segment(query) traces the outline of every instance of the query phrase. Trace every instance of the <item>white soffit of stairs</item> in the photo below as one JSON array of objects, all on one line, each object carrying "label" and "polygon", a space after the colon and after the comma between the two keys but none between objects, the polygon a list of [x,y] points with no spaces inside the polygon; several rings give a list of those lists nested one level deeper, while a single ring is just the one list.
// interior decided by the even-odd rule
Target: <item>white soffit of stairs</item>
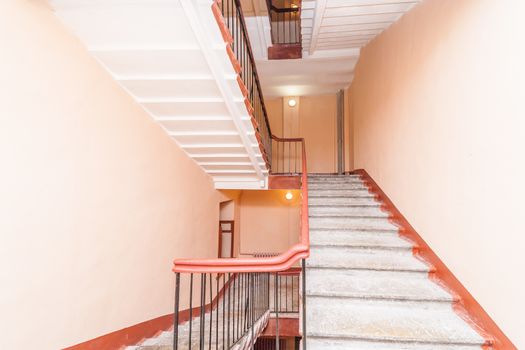
[{"label": "white soffit of stairs", "polygon": [[[264,93],[267,97],[312,95],[334,93],[349,86],[353,79],[355,65],[359,57],[360,49],[417,4],[421,0],[302,0],[301,25],[303,55],[302,59],[288,60],[267,60],[267,55],[256,55],[258,68]],[[250,30],[250,38],[252,42],[257,42],[260,35],[253,26]],[[255,0],[243,0],[243,4],[248,3]]]},{"label": "white soffit of stairs", "polygon": [[387,28],[421,0],[303,0],[301,18],[303,55],[308,56],[320,51],[357,49],[362,47]]},{"label": "white soffit of stairs", "polygon": [[257,189],[267,187],[268,172],[260,151],[254,128],[244,102],[244,97],[237,81],[237,75],[227,54],[225,43],[211,9],[212,0],[49,0],[57,15],[80,39],[91,53],[113,77],[166,131],[187,154],[193,159],[213,178],[216,188],[225,189]]}]

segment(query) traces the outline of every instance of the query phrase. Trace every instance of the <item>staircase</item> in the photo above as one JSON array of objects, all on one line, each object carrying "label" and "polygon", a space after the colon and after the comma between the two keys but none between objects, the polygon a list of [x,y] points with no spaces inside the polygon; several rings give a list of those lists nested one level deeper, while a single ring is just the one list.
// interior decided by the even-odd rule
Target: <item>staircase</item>
[{"label": "staircase", "polygon": [[[267,325],[270,317],[270,300],[269,295],[270,275],[261,273],[242,273],[238,274],[225,274],[215,275],[209,274],[191,275],[189,280],[177,278],[178,286],[175,290],[184,292],[176,295],[176,334],[173,329],[161,332],[154,337],[143,340],[140,344],[133,346],[128,346],[126,350],[218,349],[245,350],[253,348],[257,338]],[[185,311],[177,308],[184,305]]]},{"label": "staircase", "polygon": [[456,299],[428,278],[432,268],[412,255],[414,244],[399,236],[397,227],[389,221],[388,214],[380,209],[380,204],[368,190],[358,175],[343,176],[309,176],[309,210],[311,257],[307,261],[306,277],[307,349],[312,350],[320,349],[351,350],[377,349],[462,350],[487,349],[485,341],[469,324],[454,312],[453,305]]}]

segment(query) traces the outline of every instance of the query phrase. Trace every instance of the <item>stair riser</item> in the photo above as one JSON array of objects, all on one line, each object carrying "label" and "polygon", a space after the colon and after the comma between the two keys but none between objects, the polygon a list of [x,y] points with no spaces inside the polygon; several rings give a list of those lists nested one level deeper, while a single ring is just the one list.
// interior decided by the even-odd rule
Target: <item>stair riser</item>
[{"label": "stair riser", "polygon": [[360,206],[364,205],[371,206],[380,206],[380,203],[373,198],[362,197],[360,198],[338,197],[309,197],[308,201],[309,205],[335,206]]},{"label": "stair riser", "polygon": [[368,197],[372,198],[375,196],[367,190],[347,190],[343,189],[339,190],[313,190],[309,189],[309,197]]}]

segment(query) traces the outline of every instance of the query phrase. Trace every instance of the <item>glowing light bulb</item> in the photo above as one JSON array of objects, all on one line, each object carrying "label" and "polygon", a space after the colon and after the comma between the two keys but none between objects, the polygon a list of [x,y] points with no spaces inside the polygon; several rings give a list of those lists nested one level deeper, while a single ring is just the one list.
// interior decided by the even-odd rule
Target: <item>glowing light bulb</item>
[{"label": "glowing light bulb", "polygon": [[297,101],[296,100],[292,98],[293,99],[289,99],[288,101],[288,105],[291,107],[295,107],[297,103]]},{"label": "glowing light bulb", "polygon": [[294,197],[293,196],[292,192],[288,191],[285,195],[285,198],[288,200],[290,200]]}]

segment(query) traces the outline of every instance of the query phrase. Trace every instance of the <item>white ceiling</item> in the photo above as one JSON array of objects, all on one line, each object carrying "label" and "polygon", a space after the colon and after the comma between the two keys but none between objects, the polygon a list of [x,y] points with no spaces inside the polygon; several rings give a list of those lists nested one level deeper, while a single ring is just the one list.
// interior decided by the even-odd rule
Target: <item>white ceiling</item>
[{"label": "white ceiling", "polygon": [[242,0],[243,7],[262,85],[264,94],[269,97],[311,95],[333,93],[350,85],[352,81],[354,68],[361,48],[396,21],[421,0],[302,0],[301,26],[303,51],[303,58],[298,60],[267,60],[266,48],[271,45],[271,38],[269,34],[269,22],[264,4],[266,0]]}]

